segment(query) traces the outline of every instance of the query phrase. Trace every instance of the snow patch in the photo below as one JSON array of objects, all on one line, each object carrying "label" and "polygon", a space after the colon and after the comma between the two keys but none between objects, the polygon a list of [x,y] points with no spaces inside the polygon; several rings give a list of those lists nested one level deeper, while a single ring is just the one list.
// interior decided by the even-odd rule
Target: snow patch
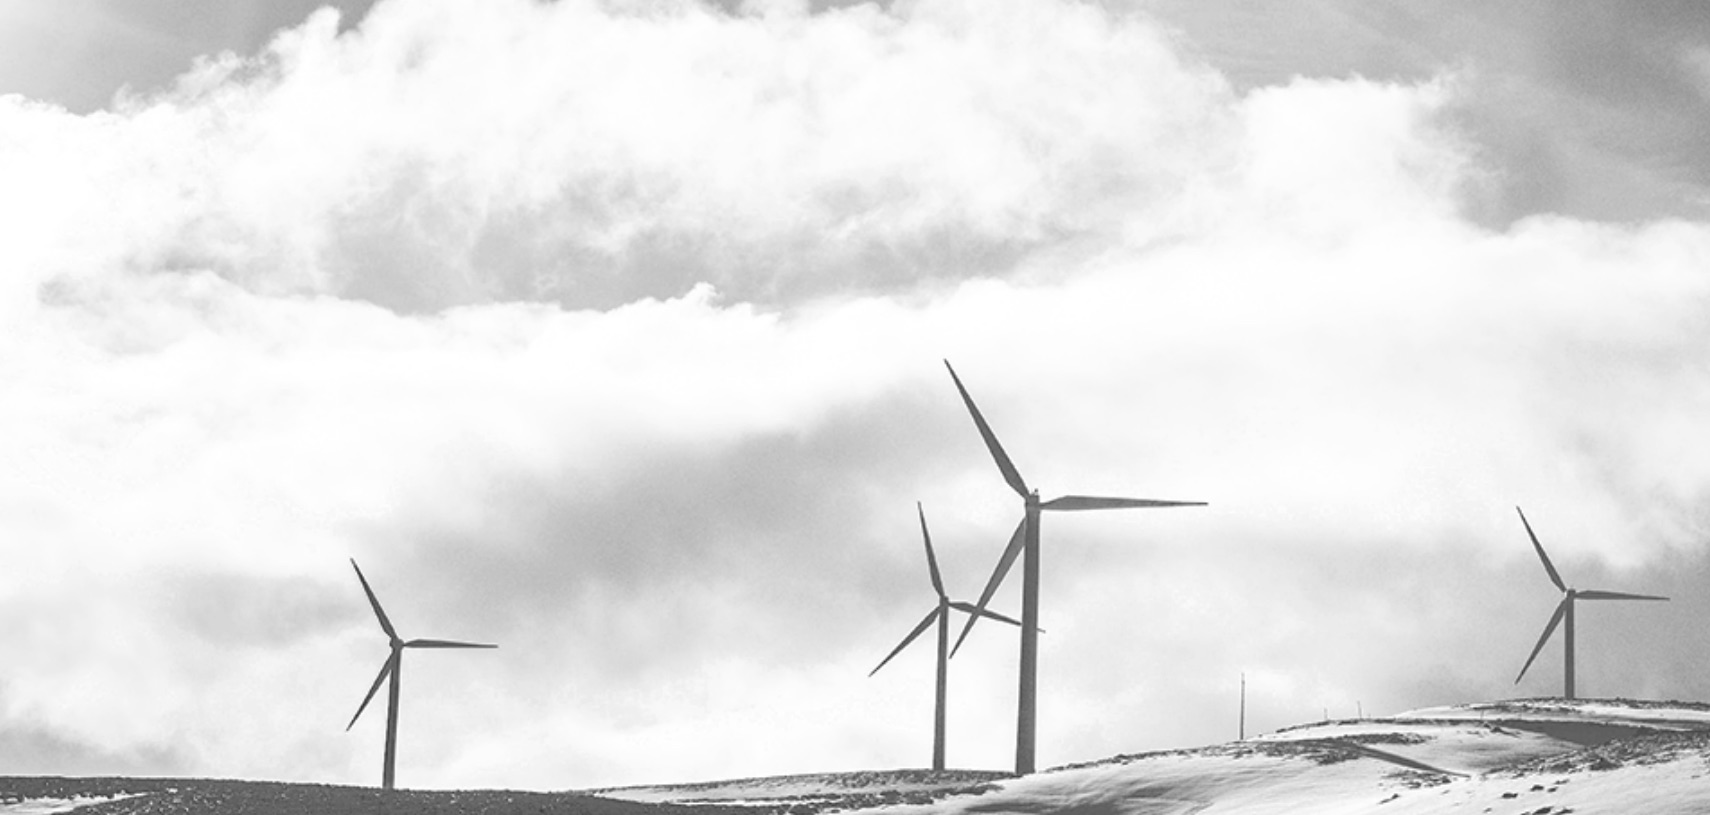
[{"label": "snow patch", "polygon": [[0,815],[53,815],[72,811],[81,807],[123,800],[141,796],[141,793],[106,796],[74,796],[67,798],[43,798],[10,800],[0,800]]}]

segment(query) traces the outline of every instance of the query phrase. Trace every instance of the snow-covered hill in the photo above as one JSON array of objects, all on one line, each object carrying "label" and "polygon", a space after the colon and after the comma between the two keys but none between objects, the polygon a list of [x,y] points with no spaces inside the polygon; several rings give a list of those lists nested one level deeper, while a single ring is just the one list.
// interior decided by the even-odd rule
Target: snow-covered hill
[{"label": "snow-covered hill", "polygon": [[[948,779],[935,787],[924,774],[896,774],[892,781],[931,801],[863,802],[838,775],[733,782],[601,791],[602,795],[654,802],[819,803],[833,808],[887,815],[910,813],[1058,813],[1132,815],[1303,813],[1380,813],[1384,815],[1449,812],[1543,815],[1570,813],[1710,814],[1710,706],[1693,703],[1536,699],[1417,710],[1394,717],[1310,724],[1239,742],[1193,749],[1120,756],[1099,762],[1059,768],[1020,778],[1001,778],[957,789]],[[881,774],[866,774],[868,794]]]},{"label": "snow-covered hill", "polygon": [[372,789],[236,781],[0,778],[0,815],[25,815],[81,810],[89,815],[195,815],[241,811],[253,813],[370,813],[376,811],[518,813],[694,813],[698,815],[846,812],[891,815],[914,813],[1128,815],[1307,813],[1314,815],[1404,815],[1450,812],[1526,815],[1609,814],[1702,815],[1710,812],[1710,705],[1600,700],[1534,699],[1418,710],[1392,717],[1304,725],[1240,742],[1190,749],[1121,756],[1018,778],[990,772],[909,770],[806,775],[563,793],[484,791],[383,793]]}]

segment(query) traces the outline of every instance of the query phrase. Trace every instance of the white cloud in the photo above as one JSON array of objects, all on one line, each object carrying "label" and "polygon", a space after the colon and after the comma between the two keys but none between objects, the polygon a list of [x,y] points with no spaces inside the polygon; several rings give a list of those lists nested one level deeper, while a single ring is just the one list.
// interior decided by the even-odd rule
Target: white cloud
[{"label": "white cloud", "polygon": [[545,295],[570,303],[614,304],[640,295],[673,295],[704,278],[747,298],[904,283],[919,276],[1003,271],[1025,249],[1110,227],[1169,194],[1199,153],[1203,122],[1227,93],[1215,75],[1185,67],[1150,29],[1030,0],[993,8],[928,2],[894,17],[868,5],[821,15],[725,16],[685,2],[608,12],[588,3],[422,1],[379,5],[358,29],[338,37],[336,16],[325,10],[254,58],[222,57],[205,62],[165,96],[134,100],[97,125],[43,114],[19,157],[60,150],[70,129],[85,154],[80,174],[45,167],[65,201],[63,217],[134,223],[130,236],[105,229],[104,261],[213,269],[258,291],[345,293],[412,310]]},{"label": "white cloud", "polygon": [[1710,101],[1710,47],[1698,46],[1683,49],[1681,59],[1697,87],[1699,93]]},{"label": "white cloud", "polygon": [[[5,245],[0,420],[0,512],[8,560],[0,602],[32,624],[7,629],[6,717],[122,757],[159,748],[188,772],[370,782],[379,751],[372,722],[341,734],[384,645],[343,561],[356,555],[406,632],[500,642],[500,652],[413,661],[404,700],[405,784],[560,787],[903,763],[924,752],[925,653],[863,678],[928,601],[911,503],[925,501],[954,592],[976,591],[1018,512],[955,399],[938,357],[951,357],[1025,474],[1045,490],[1212,500],[1210,509],[1056,519],[1047,530],[1047,763],[1225,736],[1230,678],[1248,665],[1275,711],[1327,705],[1441,703],[1444,690],[1497,695],[1535,633],[1531,602],[1502,588],[1538,576],[1509,507],[1524,503],[1558,559],[1587,582],[1647,577],[1674,556],[1701,562],[1706,452],[1692,429],[1706,406],[1704,224],[1672,222],[1618,228],[1542,218],[1490,233],[1459,214],[1475,151],[1441,116],[1457,84],[1305,80],[1235,96],[1218,76],[1182,58],[1148,20],[1048,0],[718,14],[698,6],[393,0],[343,36],[328,12],[280,35],[264,55],[207,60],[170,93],[83,118],[14,98],[0,100],[2,215],[19,237]],[[989,631],[954,665],[954,762],[1007,765],[1014,655]],[[1704,691],[1690,665],[1655,676],[1608,675],[1682,694]],[[1423,599],[1465,591],[1480,600],[1420,613]]]}]

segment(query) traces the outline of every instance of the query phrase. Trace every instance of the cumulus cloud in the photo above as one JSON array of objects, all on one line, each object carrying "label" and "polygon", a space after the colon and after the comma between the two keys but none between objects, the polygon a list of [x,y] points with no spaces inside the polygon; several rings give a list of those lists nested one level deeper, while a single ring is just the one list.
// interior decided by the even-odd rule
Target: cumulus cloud
[{"label": "cumulus cloud", "polygon": [[1021,1],[999,9],[930,2],[896,16],[865,5],[814,16],[784,12],[731,16],[688,2],[622,6],[447,1],[380,4],[357,29],[340,35],[336,13],[324,9],[255,56],[206,58],[170,91],[129,101],[96,123],[13,104],[12,116],[27,119],[17,157],[101,142],[103,160],[36,169],[56,181],[58,202],[35,217],[122,222],[131,234],[103,227],[104,246],[86,246],[106,262],[213,271],[259,292],[337,293],[408,312],[519,298],[608,307],[643,296],[673,296],[704,280],[738,297],[762,301],[1004,271],[1032,248],[1110,229],[1187,182],[1181,173],[1203,149],[1201,119],[1216,117],[1224,86],[1213,73],[1187,68],[1150,28],[1117,23],[1089,8],[1061,9]]},{"label": "cumulus cloud", "polygon": [[[345,558],[356,556],[404,634],[499,642],[496,653],[410,654],[399,774],[406,785],[564,787],[914,763],[925,748],[928,659],[912,653],[871,681],[864,676],[929,602],[912,503],[925,502],[953,592],[976,592],[1019,513],[953,394],[939,359],[952,359],[1028,480],[1046,491],[1211,500],[1208,509],[1050,519],[1046,535],[1045,762],[1225,738],[1234,677],[1249,669],[1277,727],[1358,698],[1371,711],[1502,695],[1552,602],[1511,512],[1524,503],[1561,564],[1592,586],[1672,591],[1706,562],[1704,412],[1708,229],[1688,220],[1614,226],[1543,216],[1491,231],[1466,214],[1495,165],[1453,113],[1467,86],[1453,73],[1413,83],[1310,78],[1238,92],[1146,17],[1056,0],[940,1],[835,8],[390,0],[344,32],[329,11],[280,33],[261,54],[208,57],[166,91],[83,117],[16,97],[0,98],[0,213],[17,237],[1,247],[4,381],[0,492],[8,561],[0,601],[8,610],[5,715],[62,743],[160,759],[159,771],[368,783],[379,760],[379,727],[340,732],[385,649]],[[953,762],[1005,767],[1014,693],[1012,643],[983,630],[953,667]],[[1632,635],[1626,661],[1582,645],[1582,677],[1594,693],[1702,694],[1702,660]],[[1676,608],[1585,624],[1692,630]]]},{"label": "cumulus cloud", "polygon": [[1501,229],[1525,217],[1549,213],[1601,220],[1634,221],[1673,216],[1704,218],[1706,165],[1695,145],[1710,116],[1691,57],[1710,44],[1710,19],[1688,4],[1656,3],[1630,8],[1603,2],[1489,5],[1443,14],[1402,3],[1329,0],[1304,6],[1265,6],[1221,0],[1155,0],[1144,7],[1183,31],[1182,45],[1217,66],[1239,90],[1285,83],[1297,76],[1342,78],[1358,76],[1411,85],[1451,69],[1464,80],[1452,103],[1458,126],[1473,134],[1490,170],[1468,208],[1477,221]]}]

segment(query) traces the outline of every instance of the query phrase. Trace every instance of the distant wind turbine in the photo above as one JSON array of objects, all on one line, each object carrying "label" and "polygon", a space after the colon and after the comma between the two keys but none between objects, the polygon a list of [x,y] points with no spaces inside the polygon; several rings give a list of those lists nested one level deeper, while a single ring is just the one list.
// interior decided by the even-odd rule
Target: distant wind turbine
[{"label": "distant wind turbine", "polygon": [[389,679],[387,716],[383,776],[383,789],[394,789],[396,748],[402,651],[407,648],[439,648],[443,649],[496,648],[496,645],[425,639],[403,640],[399,637],[353,558],[351,562],[367,597],[385,634],[389,637],[391,652],[362,703],[347,726],[348,733],[383,683]]},{"label": "distant wind turbine", "polygon": [[1566,585],[1548,557],[1520,508],[1515,507],[1551,581],[1564,595],[1515,681],[1517,685],[1558,625],[1565,621],[1564,644],[1564,698],[1575,699],[1574,604],[1576,600],[1638,600],[1667,601],[1666,597],[1593,590],[1576,590]]},{"label": "distant wind turbine", "polygon": [[[1070,495],[1042,502],[1038,492],[1028,487],[1000,444],[947,359],[945,364],[976,426],[1005,480],[1024,499],[1024,515],[975,607],[981,611],[1000,585],[1016,558],[1024,552],[1019,694],[1016,759],[1016,774],[1027,774],[1035,771],[1038,594],[1040,569],[1040,521],[1043,510],[1068,511],[1189,506],[1205,506],[1204,502],[1188,502]],[[955,644],[958,649],[979,617],[971,616]]]},{"label": "distant wind turbine", "polygon": [[949,613],[952,608],[973,615],[979,615],[1020,627],[1018,621],[992,611],[978,608],[969,603],[950,600],[945,591],[931,542],[923,510],[917,501],[917,506],[932,586],[938,597],[938,603],[901,642],[868,676],[873,676],[936,621],[938,629],[937,671],[933,760],[933,770],[945,770],[946,719]]}]

